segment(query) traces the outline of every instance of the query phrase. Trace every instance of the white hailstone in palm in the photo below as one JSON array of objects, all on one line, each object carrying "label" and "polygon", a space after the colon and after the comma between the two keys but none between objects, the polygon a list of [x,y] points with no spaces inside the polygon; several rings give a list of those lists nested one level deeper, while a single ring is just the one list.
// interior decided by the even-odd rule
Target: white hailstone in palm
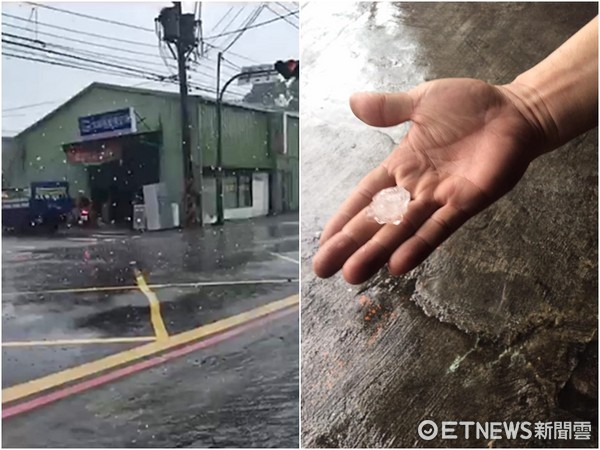
[{"label": "white hailstone in palm", "polygon": [[367,211],[367,217],[374,219],[377,223],[382,224],[391,223],[395,225],[400,224],[407,210],[410,199],[410,193],[401,186],[384,189],[375,195]]}]

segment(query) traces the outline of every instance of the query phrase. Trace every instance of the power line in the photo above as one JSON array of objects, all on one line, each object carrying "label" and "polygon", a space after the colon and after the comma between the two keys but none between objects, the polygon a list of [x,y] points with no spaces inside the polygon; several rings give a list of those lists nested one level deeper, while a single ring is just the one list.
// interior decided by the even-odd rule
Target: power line
[{"label": "power line", "polygon": [[[9,33],[3,32],[1,36],[7,36],[11,38],[32,42],[42,47],[40,50],[45,50],[47,46],[51,46],[60,49],[77,52],[81,55],[93,57],[101,57],[106,58],[110,61],[122,62],[121,57],[104,53],[95,52],[90,50],[81,49],[43,41]],[[139,64],[155,66],[153,62],[128,57],[127,62],[135,62]]]},{"label": "power line", "polygon": [[159,40],[158,47],[159,53],[163,62],[169,73],[174,74],[171,69],[173,69],[176,67],[168,65],[168,61],[167,58],[164,53],[164,49]]},{"label": "power line", "polygon": [[[151,53],[143,52],[138,51],[121,47],[111,46],[97,43],[93,43],[84,40],[80,40],[62,35],[47,32],[39,31],[36,33],[39,34],[73,42],[75,42],[87,45],[94,47],[98,47],[108,49],[113,51],[117,51],[160,59],[160,56]],[[20,26],[8,23],[2,23],[3,26],[21,30],[31,32],[31,30],[25,27],[20,27]]]},{"label": "power line", "polygon": [[[160,59],[160,56],[145,52],[138,51],[130,49],[114,47],[97,43],[92,43],[67,36],[60,35],[41,31],[37,33],[65,40],[81,43],[87,45],[109,49],[111,50],[125,52]],[[103,39],[138,45],[155,49],[155,45],[132,41],[116,38],[112,38],[96,34],[73,30],[50,24],[39,22],[40,25],[73,33],[74,32],[94,37],[98,37]],[[257,61],[240,54],[235,53],[230,51],[229,54],[233,56],[257,63]],[[28,31],[32,30],[9,23],[3,23],[3,26],[7,26],[13,28]],[[27,21],[26,19],[6,13],[2,13],[3,16],[23,21]],[[228,65],[235,70],[241,68],[231,63]],[[212,48],[218,48],[216,45],[206,43]]]},{"label": "power line", "polygon": [[[57,66],[85,71],[106,75],[118,76],[118,77],[143,79],[152,82],[176,84],[176,80],[160,76],[161,79],[157,79],[155,74],[138,74],[121,72],[111,69],[105,69],[82,64],[83,63],[55,59],[43,58],[38,58],[30,56],[25,56],[21,54],[15,54],[4,51],[1,55],[11,58]],[[202,84],[196,83],[190,83],[189,85],[192,89],[209,93],[214,95],[214,89]],[[245,94],[231,92],[238,97],[244,97]]]},{"label": "power line", "polygon": [[233,6],[230,6],[228,10],[225,13],[211,29],[210,32],[213,32],[223,21],[231,12],[233,10]]},{"label": "power line", "polygon": [[[238,10],[230,21],[221,29],[221,33],[225,32],[243,11],[247,5],[242,5]],[[234,7],[232,5],[227,11],[215,25],[211,28],[211,32],[215,30],[221,22],[228,17],[231,13]],[[233,56],[255,63],[259,62],[240,54],[236,53],[230,51],[229,53]],[[206,42],[204,42],[204,45],[217,50],[221,51],[220,46]],[[238,66],[236,69],[240,67]]]},{"label": "power line", "polygon": [[249,15],[247,20],[244,25],[245,29],[239,33],[236,37],[234,37],[228,45],[221,52],[224,53],[236,43],[241,37],[248,28],[247,27],[253,24],[257,20],[264,8],[264,4],[258,7]]},{"label": "power line", "polygon": [[52,65],[65,67],[108,75],[133,78],[141,78],[154,81],[159,81],[147,76],[130,74],[126,73],[109,70],[106,69],[94,68],[90,66],[78,65],[78,63],[71,63],[64,61],[38,58],[11,53],[3,51],[1,56],[12,58],[47,64]]},{"label": "power line", "polygon": [[15,111],[32,108],[49,104],[53,104],[58,103],[61,101],[59,100],[56,100],[52,101],[48,101],[37,103],[24,105],[2,109],[2,112],[6,112]]},{"label": "power line", "polygon": [[[99,62],[93,63],[82,62],[75,60],[63,58],[55,55],[49,55],[41,51],[26,49],[22,49],[21,47],[15,46],[15,48],[7,48],[7,50],[14,51],[18,51],[18,53],[7,53],[3,52],[2,56],[26,56],[38,62],[44,62],[48,61],[57,63],[66,67],[90,69],[90,71],[98,73],[114,75],[119,75],[124,74],[131,75],[131,72],[112,68],[106,68],[95,64],[100,64]],[[39,58],[45,58],[39,61],[38,61]],[[148,79],[146,76],[144,79]]]},{"label": "power line", "polygon": [[[28,52],[26,56],[3,52],[3,56],[5,56],[65,67],[83,70],[101,74],[142,79],[156,82],[177,83],[176,76],[168,77],[161,74],[149,73],[131,73],[125,69],[119,70],[95,66],[88,63],[57,58],[51,59],[46,55],[41,55],[30,50],[21,50],[21,52]],[[190,83],[190,87],[213,94],[213,89],[206,85],[198,83]],[[236,94],[241,96],[246,95],[236,92]]]},{"label": "power line", "polygon": [[[134,78],[138,77],[157,82],[172,82],[168,76],[150,72],[145,68],[120,65],[84,58],[71,54],[49,50],[45,46],[50,45],[84,54],[98,56],[115,60],[115,56],[61,45],[32,39],[23,36],[11,35],[15,38],[29,41],[44,46],[42,48],[4,39],[2,40],[7,44],[28,49],[29,57],[9,53],[5,56],[19,59],[88,71],[103,74]],[[159,56],[122,48],[106,46],[46,32],[40,32],[43,34],[88,45],[107,48],[118,51],[123,51],[159,59]],[[122,39],[112,38],[96,34],[78,31],[40,22],[41,25],[73,33],[78,33],[90,36],[155,48],[151,45]],[[80,62],[76,63],[70,60],[58,59],[50,59],[43,53],[49,53],[79,60]],[[213,93],[214,89],[198,84],[193,84],[194,89]],[[19,20],[26,21],[26,19],[3,12],[3,16]],[[199,73],[214,78],[213,74],[198,70],[192,70],[193,73]],[[4,25],[18,29],[29,30],[6,22]],[[34,58],[42,55],[30,51],[32,50],[42,53],[47,59]],[[247,94],[231,91],[235,95],[243,97]],[[239,67],[232,63],[228,64],[237,71]],[[230,52],[233,55],[250,60],[252,59]],[[100,68],[92,64],[102,64],[107,67]],[[153,64],[146,61],[135,60],[144,64]],[[137,76],[132,76],[133,72]]]},{"label": "power line", "polygon": [[[114,37],[110,37],[103,35],[73,29],[59,26],[42,22],[37,22],[37,24],[46,27],[57,29],[71,33],[85,35],[106,40],[110,40],[115,41],[126,43],[133,45],[155,48],[154,45],[141,42],[137,41],[127,40]],[[27,20],[21,17],[6,13],[2,13],[2,16],[17,20],[28,22]]]},{"label": "power line", "polygon": [[283,3],[279,2],[275,2],[275,4],[276,4],[288,12],[289,12],[298,17],[298,10],[294,11],[293,11],[289,8]]},{"label": "power line", "polygon": [[[76,55],[80,55],[92,57],[100,57],[113,62],[121,63],[122,59],[113,55],[76,48],[61,45],[47,42],[9,33],[2,33],[2,35],[35,43],[42,48],[35,47],[35,51],[44,52],[47,46],[51,46],[60,49],[70,51]],[[136,62],[143,65],[141,66],[136,66],[129,64],[128,67],[146,71],[149,70],[149,66],[155,66],[155,63],[149,61],[129,58],[126,61]],[[204,75],[214,79],[215,75],[209,72],[197,69],[190,69],[191,72]],[[165,60],[166,67],[172,70],[173,66],[169,65],[167,60]],[[18,45],[18,43],[9,42],[9,44]],[[94,63],[100,63],[103,62],[99,60]],[[175,75],[171,71],[171,76]],[[198,65],[199,68],[203,66]]]},{"label": "power line", "polygon": [[232,18],[221,30],[221,32],[227,31],[227,29],[231,26],[244,10],[245,9],[247,5],[243,4],[244,5],[239,6],[239,8]]},{"label": "power line", "polygon": [[[189,69],[197,73],[204,74],[210,77],[215,78],[216,78],[215,74],[213,72],[209,72],[212,68],[213,67],[205,66],[201,65],[201,62],[196,61],[192,61],[190,62],[199,68],[194,70],[193,69]],[[235,69],[233,68],[227,68],[227,75],[230,75],[237,74],[239,71],[237,67]],[[198,70],[201,68],[205,69],[207,70]],[[213,62],[212,60],[209,62]]]},{"label": "power line", "polygon": [[[240,54],[236,53],[232,51],[228,51],[229,55],[234,56],[241,59],[244,59],[250,62],[259,64],[260,62],[256,60]],[[206,42],[204,44],[211,48],[219,50],[221,49],[217,46]]]},{"label": "power line", "polygon": [[213,36],[205,37],[205,39],[214,39],[226,35],[233,34],[250,29],[256,28],[275,22],[283,19],[286,17],[293,15],[296,11],[295,11],[266,21],[236,30],[231,31],[218,34]]},{"label": "power line", "polygon": [[[92,33],[81,30],[77,30],[37,21],[37,24],[41,26],[77,34],[93,37],[110,41],[119,42],[155,49],[155,45],[142,42],[129,40]],[[67,36],[63,36],[43,31],[37,31],[37,33],[61,39],[68,40],[92,46],[100,47],[116,51],[124,52],[157,58],[161,57],[148,53],[96,43],[92,43]],[[259,63],[259,61],[229,50],[229,56],[246,60],[252,63]],[[2,13],[2,16],[25,22],[30,23],[27,19],[7,13]],[[28,28],[20,27],[17,25],[3,22],[2,25],[31,32]],[[209,47],[215,49],[221,49],[216,45],[206,42],[204,43]],[[223,33],[226,34],[234,34],[240,30]],[[266,23],[261,24],[256,24],[254,27],[262,26]],[[233,68],[239,69],[239,65]],[[280,19],[274,19],[273,21]]]},{"label": "power line", "polygon": [[[71,68],[82,69],[97,73],[110,75],[123,76],[132,76],[145,79],[153,80],[157,80],[157,76],[151,73],[147,74],[134,73],[124,70],[109,68],[88,63],[70,60],[55,56],[42,54],[34,51],[25,49],[26,50],[19,50],[19,54],[9,53],[3,52],[3,56],[8,56],[15,57],[26,56],[30,61],[42,62]],[[161,76],[161,78],[168,79],[168,78]]]},{"label": "power line", "polygon": [[[21,58],[22,59],[27,59],[32,61],[46,63],[71,68],[86,70],[97,73],[110,75],[123,76],[134,78],[140,78],[147,80],[158,82],[163,82],[176,83],[176,76],[165,76],[161,74],[141,72],[130,73],[127,69],[134,70],[130,68],[123,68],[124,72],[119,70],[103,68],[87,64],[83,64],[80,62],[61,59],[50,59],[45,55],[41,55],[30,50],[21,50],[29,53],[30,56]],[[190,87],[213,94],[214,90],[207,85],[193,82],[195,83],[190,83]],[[243,96],[246,94],[232,90],[237,96]],[[4,53],[6,56],[15,57],[19,57],[19,55]],[[33,58],[32,56],[37,57],[44,56],[46,59]]]},{"label": "power line", "polygon": [[[23,44],[10,42],[3,39],[4,42],[19,47],[24,47],[26,50],[19,50],[29,55],[27,59],[38,62],[42,62],[71,68],[82,69],[88,69],[93,72],[104,74],[121,76],[140,75],[141,78],[153,81],[164,81],[176,83],[177,77],[151,72],[144,68],[108,64],[103,61],[96,61],[61,52],[57,52],[45,49],[41,49]],[[194,82],[189,84],[192,88],[214,94],[214,89],[204,84]],[[76,61],[55,58],[50,60],[43,52],[48,52],[57,55],[76,59]],[[237,91],[231,92],[242,97],[247,94]],[[191,73],[201,73],[206,74],[212,78],[214,76],[205,72],[197,72],[192,70]],[[6,53],[6,56],[16,57],[20,55]],[[39,57],[45,57],[46,59],[40,61]],[[98,64],[103,67],[99,67],[93,64]]]},{"label": "power line", "polygon": [[298,25],[289,20],[288,18],[283,16],[276,11],[271,7],[268,5],[266,5],[267,9],[277,16],[278,17],[279,17],[287,23],[293,26],[294,28],[299,29]]},{"label": "power line", "polygon": [[229,60],[222,56],[222,60],[226,63],[228,64],[225,64],[231,68],[233,68],[236,70],[236,74],[240,69],[241,71],[241,67],[234,64]]},{"label": "power line", "polygon": [[117,25],[133,29],[154,33],[154,30],[147,28],[127,23],[104,18],[97,17],[85,14],[50,6],[46,4],[42,4],[31,2],[26,2],[29,4],[34,6],[43,8],[67,14],[84,18],[110,24]]},{"label": "power line", "polygon": [[[140,73],[148,73],[141,70],[134,68],[108,62],[99,62],[95,60],[74,55],[66,53],[48,49],[40,49],[37,47],[17,42],[2,38],[2,42],[5,43],[21,47],[28,48],[36,50],[41,50],[48,53],[64,56],[86,62],[89,62],[103,65],[123,70]],[[152,74],[157,77],[164,78],[164,75]]]},{"label": "power line", "polygon": [[228,30],[228,29],[233,23],[237,18],[243,11],[246,7],[246,5],[242,5],[234,15],[230,21],[221,29],[221,33]]},{"label": "power line", "polygon": [[[238,73],[241,68],[241,67],[227,60],[225,60],[227,63],[228,70],[232,73]],[[216,64],[217,61],[214,59],[209,59],[212,57],[207,57],[208,60]],[[193,62],[196,64],[201,64],[198,62]]]}]

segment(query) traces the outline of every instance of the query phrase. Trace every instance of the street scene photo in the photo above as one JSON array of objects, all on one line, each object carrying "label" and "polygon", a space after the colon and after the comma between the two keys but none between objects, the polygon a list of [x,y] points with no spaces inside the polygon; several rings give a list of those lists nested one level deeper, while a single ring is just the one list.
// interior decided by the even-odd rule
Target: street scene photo
[{"label": "street scene photo", "polygon": [[37,3],[2,3],[2,446],[8,448],[39,447],[299,447],[299,6],[290,2],[245,3],[158,2],[154,3]]}]

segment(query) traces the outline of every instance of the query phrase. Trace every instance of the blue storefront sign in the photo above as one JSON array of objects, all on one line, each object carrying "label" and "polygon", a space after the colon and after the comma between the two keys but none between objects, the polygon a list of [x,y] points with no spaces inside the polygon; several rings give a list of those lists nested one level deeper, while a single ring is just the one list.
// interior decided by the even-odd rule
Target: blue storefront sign
[{"label": "blue storefront sign", "polygon": [[118,136],[134,133],[136,132],[136,117],[133,107],[116,110],[82,117],[78,117],[80,135],[82,139],[95,139]]}]

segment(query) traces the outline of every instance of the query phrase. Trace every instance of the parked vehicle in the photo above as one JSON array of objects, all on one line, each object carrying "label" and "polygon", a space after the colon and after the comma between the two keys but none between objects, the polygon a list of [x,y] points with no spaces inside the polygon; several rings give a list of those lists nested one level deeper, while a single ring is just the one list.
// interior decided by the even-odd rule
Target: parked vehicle
[{"label": "parked vehicle", "polygon": [[81,227],[87,227],[94,226],[95,224],[93,219],[95,216],[91,200],[85,195],[84,195],[83,191],[79,191],[75,203],[73,211],[73,219],[71,223],[77,225]]},{"label": "parked vehicle", "polygon": [[87,226],[91,223],[90,218],[90,212],[88,208],[82,208],[80,211],[79,219],[78,224],[81,226]]},{"label": "parked vehicle", "polygon": [[73,208],[73,201],[69,195],[69,186],[67,182],[47,182],[32,182],[29,188],[21,189],[3,189],[2,194],[2,224],[3,230],[22,232],[34,230],[56,231],[59,225],[65,221]]}]

